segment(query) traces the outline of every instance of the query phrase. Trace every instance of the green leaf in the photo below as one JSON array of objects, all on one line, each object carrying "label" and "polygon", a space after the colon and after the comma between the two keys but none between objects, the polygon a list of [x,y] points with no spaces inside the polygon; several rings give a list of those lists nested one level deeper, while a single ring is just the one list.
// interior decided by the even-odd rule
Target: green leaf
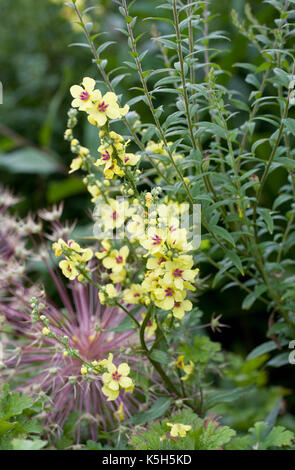
[{"label": "green leaf", "polygon": [[97,48],[97,52],[99,56],[107,47],[108,47],[113,44],[117,44],[116,43],[115,41],[108,41],[104,43]]},{"label": "green leaf", "polygon": [[239,398],[246,393],[248,393],[250,389],[250,387],[238,387],[231,390],[227,391],[218,392],[211,394],[205,402],[204,405],[204,410],[208,410],[221,403],[229,403]]},{"label": "green leaf", "polygon": [[242,305],[242,309],[246,310],[250,309],[253,304],[260,295],[264,293],[267,289],[268,288],[264,285],[258,285],[260,286],[256,286],[253,292],[249,293],[244,299]]},{"label": "green leaf", "polygon": [[154,350],[150,356],[151,359],[162,364],[163,364],[167,365],[169,362],[169,357],[167,353],[163,351],[159,350]]},{"label": "green leaf", "polygon": [[85,186],[81,179],[77,178],[70,178],[57,182],[50,182],[47,192],[46,196],[49,203],[55,203],[75,194],[79,194],[85,191]]},{"label": "green leaf", "polygon": [[14,428],[16,423],[14,422],[9,422],[2,420],[0,420],[0,438],[7,432],[13,429]]},{"label": "green leaf", "polygon": [[222,238],[227,241],[234,246],[235,246],[235,242],[231,235],[227,230],[222,227],[216,225],[214,226],[210,225],[210,230],[214,233],[215,237],[216,235]]},{"label": "green leaf", "polygon": [[130,423],[134,425],[143,424],[154,420],[158,418],[164,414],[168,409],[171,405],[173,401],[171,398],[165,397],[161,397],[156,401],[150,409],[150,410],[139,413],[130,419]]},{"label": "green leaf", "polygon": [[268,449],[272,447],[276,447],[289,446],[294,439],[294,433],[285,429],[283,426],[275,426],[270,432],[264,440],[265,432],[268,426],[266,422],[257,422],[254,426],[249,429],[249,432],[252,433],[252,437],[256,445],[255,448],[258,450],[264,450]]},{"label": "green leaf", "polygon": [[228,256],[235,266],[240,272],[244,277],[244,272],[241,261],[238,255],[233,251],[226,250],[226,255]]},{"label": "green leaf", "polygon": [[226,139],[226,134],[224,129],[216,124],[209,122],[198,122],[198,128],[204,128],[205,130],[206,131],[212,134],[216,134],[222,138]]},{"label": "green leaf", "polygon": [[295,136],[295,119],[287,118],[285,121],[286,126],[288,130],[291,134]]},{"label": "green leaf", "polygon": [[32,440],[26,439],[13,439],[12,442],[13,450],[39,450],[43,448],[47,443],[47,441],[45,441],[38,439]]},{"label": "green leaf", "polygon": [[281,353],[276,356],[269,361],[268,360],[267,365],[273,367],[278,368],[285,365],[289,364],[289,352],[284,352],[282,353]]},{"label": "green leaf", "polygon": [[22,395],[18,392],[14,392],[7,395],[2,396],[0,400],[0,417],[5,420],[18,415],[22,413],[26,409],[30,408],[33,404],[33,400],[30,396],[26,395]]},{"label": "green leaf", "polygon": [[33,148],[28,147],[12,152],[6,154],[0,153],[0,167],[1,167],[12,173],[24,173],[41,174],[46,175],[52,173],[58,172],[62,169],[56,157],[51,154],[43,152],[40,150]]},{"label": "green leaf", "polygon": [[126,316],[118,326],[113,328],[104,330],[106,332],[122,332],[129,331],[134,329],[135,322],[132,321],[132,319]]},{"label": "green leaf", "polygon": [[253,359],[262,355],[269,352],[277,349],[277,346],[275,342],[273,341],[268,341],[264,343],[253,349],[248,355],[246,359],[249,360]]}]

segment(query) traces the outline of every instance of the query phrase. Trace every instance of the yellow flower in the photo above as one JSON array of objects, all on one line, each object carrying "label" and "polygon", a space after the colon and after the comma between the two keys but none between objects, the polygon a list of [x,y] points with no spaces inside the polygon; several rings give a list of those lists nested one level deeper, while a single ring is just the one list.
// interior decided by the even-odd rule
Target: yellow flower
[{"label": "yellow flower", "polygon": [[79,244],[74,241],[75,240],[70,240],[66,243],[63,239],[59,238],[58,242],[53,243],[53,245],[52,246],[55,252],[55,256],[57,257],[61,255],[63,253],[63,249],[70,249],[78,253],[82,250]]},{"label": "yellow flower", "polygon": [[149,192],[148,191],[145,195],[146,207],[149,207],[153,198],[152,194]]},{"label": "yellow flower", "polygon": [[100,216],[104,226],[105,231],[110,230],[117,229],[121,227],[124,223],[124,221],[135,211],[129,207],[128,201],[118,201],[109,197],[109,204],[102,204],[100,207]]},{"label": "yellow flower", "polygon": [[192,310],[193,305],[192,304],[189,300],[185,299],[183,300],[175,300],[174,305],[172,309],[172,313],[174,317],[180,320],[182,319],[186,311],[188,311]]},{"label": "yellow flower", "polygon": [[48,336],[50,332],[50,329],[46,327],[45,326],[42,330],[42,334],[46,336]]},{"label": "yellow flower", "polygon": [[170,433],[171,437],[176,437],[180,436],[181,437],[185,437],[187,432],[191,430],[191,425],[186,425],[179,423],[174,423],[176,424],[171,423],[167,423],[167,426],[172,428],[171,429]]},{"label": "yellow flower", "polygon": [[120,270],[122,271],[116,272],[112,272],[109,277],[110,277],[111,281],[115,284],[120,283],[124,281],[126,277],[126,270],[124,269]]},{"label": "yellow flower", "polygon": [[123,402],[121,402],[116,412],[114,412],[114,416],[120,421],[124,421],[126,417],[125,418],[124,407]]},{"label": "yellow flower", "polygon": [[82,263],[86,263],[88,261],[93,257],[93,253],[91,249],[87,248],[85,249],[81,249],[80,252],[82,254],[74,254],[72,258],[78,262]]},{"label": "yellow flower", "polygon": [[121,154],[120,152],[119,156],[125,166],[134,166],[137,164],[141,157],[141,155],[136,155],[132,153],[125,153]]},{"label": "yellow flower", "polygon": [[54,242],[52,246],[53,249],[55,253],[55,256],[58,257],[62,254],[62,246],[65,242],[61,239],[59,239],[58,242]]},{"label": "yellow flower", "polygon": [[114,148],[115,148],[117,152],[121,152],[124,151],[125,146],[124,143],[124,138],[119,134],[113,131],[110,131],[109,133],[109,137],[112,139]]},{"label": "yellow flower", "polygon": [[187,232],[185,228],[179,229],[179,228],[175,230],[168,230],[167,239],[167,245],[172,249],[178,250],[178,251],[182,252],[186,252],[192,250],[192,244],[187,242]]},{"label": "yellow flower", "polygon": [[79,157],[74,158],[71,163],[70,168],[69,174],[70,174],[76,171],[81,168],[83,161],[81,157],[82,156],[77,156]]},{"label": "yellow flower", "polygon": [[124,171],[118,166],[117,161],[115,158],[114,160],[107,162],[104,168],[104,174],[107,179],[111,179],[116,175],[120,176],[120,177],[124,176]]},{"label": "yellow flower", "polygon": [[118,293],[116,289],[113,284],[109,283],[104,286],[105,287],[105,291],[109,298],[111,299],[117,297]]},{"label": "yellow flower", "polygon": [[164,231],[153,227],[149,229],[146,237],[144,240],[140,241],[141,245],[151,254],[160,253],[162,252],[165,244],[166,238],[166,234]]},{"label": "yellow flower", "polygon": [[91,106],[88,110],[89,115],[88,119],[91,124],[95,124],[99,127],[102,127],[107,121],[107,119],[117,119],[121,117],[121,112],[119,106],[117,102],[118,98],[115,93],[111,92],[107,92],[103,97],[99,90],[95,90],[93,94],[93,102]]},{"label": "yellow flower", "polygon": [[176,366],[177,367],[181,369],[185,368],[184,367],[184,363],[183,358],[184,360],[184,355],[180,355],[174,363]]},{"label": "yellow flower", "polygon": [[76,269],[75,264],[73,261],[63,260],[59,262],[59,266],[63,273],[65,277],[69,278],[70,280],[74,280],[79,274],[78,270]]},{"label": "yellow flower", "polygon": [[107,359],[104,359],[98,362],[99,366],[105,367],[109,364],[112,364],[113,360],[113,354],[111,353],[110,352]]},{"label": "yellow flower", "polygon": [[182,381],[186,381],[192,373],[194,369],[194,363],[190,360],[188,364],[186,365],[184,365],[183,369],[185,373],[186,374],[182,377],[181,378]]},{"label": "yellow flower", "polygon": [[77,85],[73,85],[70,89],[70,92],[74,99],[71,103],[72,107],[78,107],[79,109],[84,111],[88,109],[93,105],[92,100],[95,94],[93,91],[96,83],[94,79],[87,77],[85,77],[82,82],[83,87]]},{"label": "yellow flower", "polygon": [[129,288],[124,290],[123,296],[123,300],[127,303],[134,304],[142,303],[144,290],[142,286],[138,284],[132,284]]},{"label": "yellow flower", "polygon": [[129,248],[126,246],[122,246],[119,251],[117,250],[113,250],[108,256],[103,259],[103,263],[104,267],[108,269],[112,269],[113,272],[117,272],[121,271],[124,267],[129,253]]},{"label": "yellow flower", "polygon": [[151,152],[155,154],[162,155],[167,155],[167,151],[163,148],[164,146],[164,142],[162,141],[158,143],[156,143],[153,141],[149,141],[146,147],[146,150]]},{"label": "yellow flower", "polygon": [[185,297],[186,293],[182,290],[175,289],[174,286],[167,284],[162,280],[160,278],[159,283],[160,287],[154,289],[153,295],[154,299],[155,305],[164,310],[170,310],[174,307],[175,303],[181,303]]},{"label": "yellow flower", "polygon": [[168,261],[168,258],[164,256],[164,255],[160,253],[156,253],[153,257],[151,257],[147,260],[147,264],[146,266],[149,270],[153,270],[154,272],[154,274],[161,275],[159,274],[164,274],[164,270],[166,261]]},{"label": "yellow flower", "polygon": [[108,372],[106,372],[102,375],[103,385],[102,390],[103,394],[107,396],[109,401],[115,400],[119,394],[120,388],[126,389],[131,387],[133,383],[131,378],[128,377],[129,373],[130,373],[130,369],[127,363],[123,363],[118,366],[118,368],[112,363],[108,363],[106,366]]},{"label": "yellow flower", "polygon": [[98,259],[102,259],[108,254],[111,249],[111,245],[109,241],[106,239],[105,239],[101,241],[102,249],[102,251],[100,252],[96,252],[95,255]]},{"label": "yellow flower", "polygon": [[165,268],[166,272],[163,279],[164,279],[165,283],[174,285],[178,289],[183,289],[184,285],[184,281],[194,281],[195,276],[198,274],[199,270],[197,269],[194,270],[190,269],[193,265],[193,258],[189,256],[190,260],[185,264],[189,267],[186,269],[185,265],[184,260],[180,255],[180,257],[172,261],[165,262]]},{"label": "yellow flower", "polygon": [[98,151],[101,155],[101,158],[96,161],[95,164],[97,166],[104,165],[109,162],[112,162],[113,147],[110,145],[108,146],[100,145],[99,149],[98,147]]}]

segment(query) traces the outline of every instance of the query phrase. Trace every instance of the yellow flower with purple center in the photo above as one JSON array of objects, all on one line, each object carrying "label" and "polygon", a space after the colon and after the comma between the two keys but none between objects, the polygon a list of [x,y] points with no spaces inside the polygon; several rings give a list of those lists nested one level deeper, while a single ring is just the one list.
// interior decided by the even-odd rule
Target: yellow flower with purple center
[{"label": "yellow flower with purple center", "polygon": [[85,111],[90,108],[93,104],[91,99],[95,99],[95,94],[94,89],[96,84],[95,80],[89,77],[85,77],[82,82],[82,86],[76,85],[71,86],[70,91],[73,98],[72,104],[71,102],[72,107],[78,107],[80,110]]},{"label": "yellow flower with purple center", "polygon": [[146,239],[145,239],[140,242],[141,244],[150,254],[161,253],[165,247],[166,235],[165,231],[155,228],[151,227],[153,228],[148,229],[148,231]]},{"label": "yellow flower with purple center", "polygon": [[128,201],[121,201],[110,198],[109,197],[108,204],[103,204],[99,207],[100,211],[100,218],[103,224],[106,231],[120,228],[124,223],[127,218],[133,214],[134,210],[129,207]]},{"label": "yellow flower with purple center", "polygon": [[145,291],[143,287],[139,284],[132,284],[129,288],[125,289],[123,295],[123,299],[126,303],[133,304],[138,304],[143,302],[144,300],[144,293]]},{"label": "yellow flower with purple center", "polygon": [[108,397],[107,400],[110,401],[115,400],[118,396],[121,389],[127,389],[132,387],[133,383],[132,379],[128,376],[130,372],[130,369],[127,363],[121,363],[117,368],[114,364],[109,362],[106,366],[108,372],[105,372],[102,376],[103,385],[102,390],[103,394]]},{"label": "yellow flower with purple center", "polygon": [[184,364],[184,355],[180,355],[174,363],[177,368],[179,368],[185,372],[185,375],[182,377],[181,378],[182,381],[186,381],[192,373],[194,369],[194,364],[190,359],[188,364]]},{"label": "yellow flower with purple center", "polygon": [[137,164],[141,157],[141,155],[136,155],[132,153],[120,153],[119,156],[125,166],[134,166]]},{"label": "yellow flower with purple center", "polygon": [[118,98],[116,94],[112,92],[107,92],[103,97],[99,90],[95,90],[92,95],[92,101],[91,107],[87,108],[87,112],[89,113],[88,119],[91,124],[94,124],[100,127],[104,126],[108,119],[112,120],[114,119],[118,119],[128,113],[129,107],[120,108],[118,102]]},{"label": "yellow flower with purple center", "polygon": [[152,294],[154,299],[155,305],[164,310],[172,310],[176,301],[176,303],[182,302],[186,295],[185,291],[176,289],[171,285],[166,284],[163,280],[160,279],[159,282],[160,287],[156,288]]},{"label": "yellow flower with purple center", "polygon": [[[163,279],[164,279],[165,283],[174,285],[178,289],[184,289],[184,281],[188,281],[192,282],[199,271],[198,269],[193,270],[191,269],[186,269],[185,266],[180,257],[172,261],[165,262],[165,268],[166,272]],[[191,256],[191,261],[187,266],[193,266],[193,260]]]},{"label": "yellow flower with purple center", "polygon": [[117,250],[113,250],[108,256],[103,259],[103,263],[104,267],[108,269],[112,269],[113,272],[117,272],[121,271],[124,267],[126,263],[127,258],[129,254],[129,250],[128,246],[124,246]]},{"label": "yellow flower with purple center", "polygon": [[172,308],[172,313],[174,317],[180,320],[182,319],[185,314],[185,312],[192,310],[193,307],[192,302],[186,299],[182,299],[184,300],[175,300],[174,305]]},{"label": "yellow flower with purple center", "polygon": [[117,161],[115,158],[114,160],[108,161],[105,166],[103,172],[104,170],[104,174],[107,179],[113,179],[114,176],[117,175],[120,177],[124,176],[124,171],[118,166]]}]

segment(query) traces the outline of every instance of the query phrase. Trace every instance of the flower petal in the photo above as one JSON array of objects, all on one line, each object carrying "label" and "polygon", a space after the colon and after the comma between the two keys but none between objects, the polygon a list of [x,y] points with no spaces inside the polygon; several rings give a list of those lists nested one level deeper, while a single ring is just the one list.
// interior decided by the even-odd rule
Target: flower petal
[{"label": "flower petal", "polygon": [[89,77],[84,77],[82,83],[86,91],[91,92],[94,88],[96,83],[95,80]]},{"label": "flower petal", "polygon": [[127,388],[131,387],[133,383],[131,378],[122,376],[119,382],[119,383],[122,388]]},{"label": "flower petal", "polygon": [[70,87],[70,92],[73,97],[76,98],[84,91],[82,87],[78,85],[74,85]]},{"label": "flower petal", "polygon": [[118,369],[118,373],[124,375],[122,376],[127,376],[130,372],[130,368],[127,363],[123,363],[119,365]]}]

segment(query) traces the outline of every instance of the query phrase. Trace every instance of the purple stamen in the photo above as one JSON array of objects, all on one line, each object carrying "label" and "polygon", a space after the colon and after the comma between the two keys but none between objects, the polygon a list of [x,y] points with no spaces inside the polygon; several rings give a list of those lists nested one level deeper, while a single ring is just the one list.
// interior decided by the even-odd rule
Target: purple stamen
[{"label": "purple stamen", "polygon": [[106,105],[104,101],[102,101],[102,102],[98,104],[98,111],[101,112],[106,112],[107,109],[109,105],[107,103]]},{"label": "purple stamen", "polygon": [[119,374],[118,371],[114,371],[116,372],[112,373],[112,379],[116,381],[119,381],[122,376],[122,374]]},{"label": "purple stamen", "polygon": [[177,268],[173,271],[173,276],[176,278],[181,278],[183,273],[183,270],[181,270]]},{"label": "purple stamen", "polygon": [[87,91],[83,91],[82,93],[81,91],[80,98],[82,101],[87,101],[90,97],[89,93]]},{"label": "purple stamen", "polygon": [[166,290],[165,288],[166,295],[164,296],[169,297],[173,296],[174,291],[173,290],[172,288],[167,288]]},{"label": "purple stamen", "polygon": [[155,234],[152,238],[153,242],[152,244],[155,245],[160,245],[162,240],[160,236],[156,235]]},{"label": "purple stamen", "polygon": [[105,151],[107,152],[101,154],[102,156],[102,160],[106,161],[110,159],[110,155],[108,151]]}]

